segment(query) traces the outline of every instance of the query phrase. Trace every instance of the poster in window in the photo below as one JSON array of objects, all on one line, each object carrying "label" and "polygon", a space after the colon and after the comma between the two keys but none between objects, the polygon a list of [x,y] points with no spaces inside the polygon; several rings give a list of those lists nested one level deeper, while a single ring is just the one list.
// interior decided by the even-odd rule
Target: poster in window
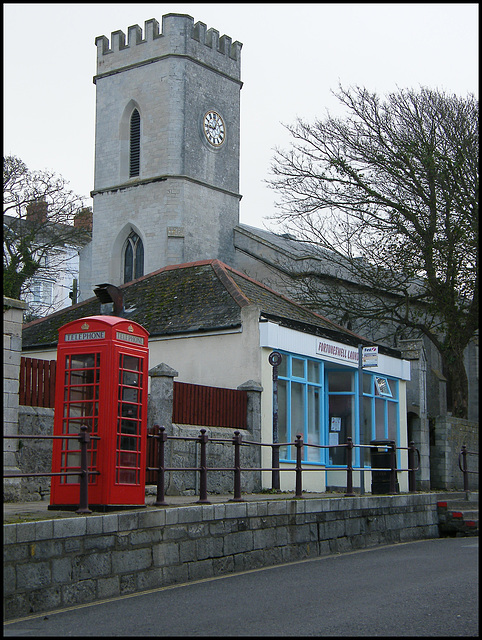
[{"label": "poster in window", "polygon": [[388,380],[385,378],[376,376],[375,379],[376,386],[378,391],[380,395],[387,396],[391,397],[392,395]]},{"label": "poster in window", "polygon": [[341,430],[341,417],[333,417],[331,418],[330,427],[330,431],[335,432],[340,432]]},{"label": "poster in window", "polygon": [[329,446],[337,446],[339,443],[339,434],[336,432],[330,432],[329,435]]}]

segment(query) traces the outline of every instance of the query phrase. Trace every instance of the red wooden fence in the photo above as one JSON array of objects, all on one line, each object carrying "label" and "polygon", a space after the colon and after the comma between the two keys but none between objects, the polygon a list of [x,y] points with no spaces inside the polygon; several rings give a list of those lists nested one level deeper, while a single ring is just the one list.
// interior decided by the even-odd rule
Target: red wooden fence
[{"label": "red wooden fence", "polygon": [[[241,428],[247,428],[247,391],[219,388],[178,382],[174,382],[172,423],[202,426]],[[29,406],[54,407],[56,367],[56,361],[41,360],[33,358],[21,357],[19,385],[19,404]]]},{"label": "red wooden fence", "polygon": [[54,408],[55,398],[56,361],[41,360],[33,358],[21,357],[19,384],[19,404],[27,406],[44,407]]},{"label": "red wooden fence", "polygon": [[[213,427],[247,428],[247,391],[211,387],[186,383],[174,382],[173,399],[173,408],[172,423],[179,424]],[[147,467],[158,467],[158,439],[148,438],[147,445]],[[157,471],[146,471],[146,484],[157,484]],[[152,428],[148,429],[148,433],[156,433],[157,429]]]},{"label": "red wooden fence", "polygon": [[247,391],[212,387],[186,383],[174,382],[173,401],[173,414],[172,419],[173,423],[203,426],[241,428],[247,428]]}]

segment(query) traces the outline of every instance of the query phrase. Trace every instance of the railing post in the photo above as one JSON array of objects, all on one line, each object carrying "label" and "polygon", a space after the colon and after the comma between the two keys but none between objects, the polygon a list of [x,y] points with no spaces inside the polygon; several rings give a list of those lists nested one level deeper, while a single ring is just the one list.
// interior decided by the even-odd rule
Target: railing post
[{"label": "railing post", "polygon": [[408,452],[409,482],[409,492],[416,492],[416,483],[415,460],[415,446],[414,441],[410,441]]},{"label": "railing post", "polygon": [[462,467],[458,466],[462,469],[463,475],[464,491],[469,491],[468,471],[467,466],[467,449],[466,445],[462,445],[461,452],[460,454],[462,458]]},{"label": "railing post", "polygon": [[158,437],[158,463],[157,486],[157,491],[156,500],[154,504],[156,506],[162,506],[167,505],[165,498],[165,443],[167,440],[167,434],[164,426],[154,425],[158,430],[157,439]]},{"label": "railing post", "polygon": [[391,440],[389,445],[390,449],[390,473],[389,490],[392,494],[396,493],[396,479],[397,475],[396,470],[396,448],[395,441]]},{"label": "railing post", "polygon": [[280,448],[279,444],[274,444],[273,442],[272,447],[272,489],[278,491],[280,490],[280,482],[279,461],[279,448]]},{"label": "railing post", "polygon": [[234,494],[233,501],[244,501],[241,496],[241,474],[240,455],[240,451],[242,436],[239,431],[235,431],[233,436],[234,452]]},{"label": "railing post", "polygon": [[302,497],[302,451],[303,443],[302,436],[298,434],[296,437],[295,445],[296,449],[296,487],[295,491],[297,499]]},{"label": "railing post", "polygon": [[88,485],[89,479],[88,464],[87,447],[90,442],[90,435],[88,432],[88,427],[84,425],[81,425],[78,439],[80,443],[81,455],[81,460],[80,465],[81,469],[80,482],[80,486],[79,507],[76,511],[76,513],[83,514],[89,514],[91,511],[88,506]]},{"label": "railing post", "polygon": [[346,454],[347,478],[347,487],[346,491],[345,496],[355,496],[355,493],[353,491],[353,479],[352,475],[353,473],[352,460],[352,456],[353,442],[351,437],[347,437]]},{"label": "railing post", "polygon": [[206,452],[206,444],[208,440],[208,436],[206,433],[206,429],[201,429],[198,439],[200,443],[200,469],[199,467],[200,475],[200,497],[198,503],[206,504],[210,504],[207,498],[207,475]]}]

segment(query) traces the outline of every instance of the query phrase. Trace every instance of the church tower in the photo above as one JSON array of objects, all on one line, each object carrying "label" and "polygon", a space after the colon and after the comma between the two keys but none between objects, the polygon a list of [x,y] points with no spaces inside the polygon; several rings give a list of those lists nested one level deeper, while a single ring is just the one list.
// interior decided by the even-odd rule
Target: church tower
[{"label": "church tower", "polygon": [[146,21],[144,31],[137,25],[129,27],[127,38],[122,31],[112,32],[110,44],[106,36],[96,38],[97,53],[95,155],[95,171],[93,197],[93,232],[90,279],[85,271],[82,298],[90,297],[95,284],[108,282],[117,286],[168,265],[215,257],[232,265],[234,258],[233,228],[239,223],[239,200],[240,92],[240,54],[242,45],[199,22],[187,15],[169,14],[162,17],[162,31],[155,19]]}]

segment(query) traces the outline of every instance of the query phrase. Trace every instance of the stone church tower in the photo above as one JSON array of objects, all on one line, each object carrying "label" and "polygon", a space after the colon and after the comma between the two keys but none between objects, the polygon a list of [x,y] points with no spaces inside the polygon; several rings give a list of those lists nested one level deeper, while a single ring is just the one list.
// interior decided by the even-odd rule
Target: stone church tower
[{"label": "stone church tower", "polygon": [[107,282],[117,286],[168,265],[211,258],[234,263],[233,229],[239,221],[240,77],[240,60],[241,44],[199,22],[187,15],[169,14],[162,17],[162,31],[155,19],[146,21],[144,31],[137,25],[129,27],[127,36],[121,31],[112,32],[110,44],[106,36],[96,38],[97,54],[95,154],[95,171],[93,197],[93,236],[90,255],[81,268],[81,300],[91,297],[96,284]]}]

